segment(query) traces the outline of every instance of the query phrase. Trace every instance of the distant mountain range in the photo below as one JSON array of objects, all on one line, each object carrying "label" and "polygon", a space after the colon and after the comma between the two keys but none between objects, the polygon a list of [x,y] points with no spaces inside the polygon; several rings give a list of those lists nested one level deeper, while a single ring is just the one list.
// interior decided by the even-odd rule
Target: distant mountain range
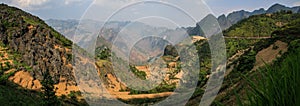
[{"label": "distant mountain range", "polygon": [[[277,3],[277,4],[272,5],[271,7],[266,10],[263,8],[258,9],[251,12],[243,10],[237,11],[230,13],[226,16],[224,14],[218,17],[216,17],[210,14],[196,24],[196,27],[191,27],[185,28],[185,29],[189,35],[193,36],[194,35],[204,36],[204,34],[200,26],[202,26],[205,24],[209,24],[208,22],[213,20],[217,20],[219,24],[221,29],[219,30],[225,30],[240,21],[254,15],[266,14],[273,13],[281,11],[290,11],[294,13],[300,13],[300,6],[292,7],[288,7]],[[94,28],[99,28],[105,23],[103,22],[91,20],[82,20],[80,26],[76,26],[79,25],[79,20],[63,20],[49,19],[51,20],[46,20],[46,23],[67,37],[75,42],[78,37],[77,36],[74,40],[74,36],[76,29],[78,32],[77,34],[85,35],[88,34],[92,34],[89,32],[95,32],[95,30],[100,30]],[[108,24],[114,28],[120,29],[120,28],[125,26],[131,22],[109,22]],[[156,28],[150,28],[150,26],[148,26],[148,28],[153,29],[158,29]],[[208,32],[213,33],[213,31],[209,31],[205,30]],[[85,28],[83,29],[78,29],[79,28]],[[221,31],[218,30],[216,33]]]},{"label": "distant mountain range", "polygon": [[[166,42],[160,42],[163,40],[152,37],[145,37],[151,35],[160,36],[164,36],[164,38],[168,38],[167,34],[171,33],[167,28],[161,27],[155,27],[145,24],[141,22],[135,22],[125,21],[127,22],[114,21],[105,23],[100,21],[90,20],[61,20],[51,19],[46,21],[47,25],[48,24],[78,45],[89,50],[92,50],[94,46],[88,45],[94,41],[97,35],[97,41],[96,48],[106,46],[111,46],[109,45],[102,45],[106,42],[114,43],[115,47],[119,47],[120,49],[117,50],[117,53],[125,55],[123,57],[128,54],[130,47],[134,45],[135,51],[133,52],[137,55],[139,55],[142,57],[146,57],[147,52],[144,51],[155,51],[157,52],[151,55],[153,57],[157,55],[161,55],[164,48],[167,44]],[[143,42],[139,45],[132,43],[140,43],[135,40],[142,40]]]},{"label": "distant mountain range", "polygon": [[[192,96],[188,105],[198,104],[197,99],[201,98],[206,86],[208,85],[209,78],[225,74],[223,84],[215,103],[227,103],[236,102],[236,94],[240,95],[244,98],[254,98],[258,96],[247,96],[250,87],[246,81],[249,74],[251,79],[253,75],[261,75],[261,71],[255,71],[258,67],[271,63],[266,67],[277,72],[277,68],[283,67],[282,71],[298,70],[297,65],[300,61],[293,62],[293,60],[288,61],[282,60],[285,58],[295,58],[296,61],[299,56],[290,53],[299,53],[300,20],[299,7],[294,7],[290,8],[279,4],[275,4],[267,10],[261,9],[249,12],[243,10],[231,13],[227,16],[223,15],[217,18],[210,14],[200,21],[196,27],[184,28],[180,28],[173,30],[161,27],[155,27],[139,22],[110,22],[102,29],[98,29],[105,23],[91,20],[47,20],[47,23],[59,31],[60,33],[47,25],[43,20],[24,11],[4,4],[0,4],[0,96],[0,103],[7,105],[24,105],[24,104],[36,106],[45,105],[45,101],[49,100],[49,96],[43,96],[42,94],[61,96],[56,101],[61,101],[63,106],[78,106],[85,105],[84,95],[90,96],[85,101],[94,101],[90,98],[103,99],[104,103],[109,103],[110,97],[106,98],[106,94],[100,91],[103,95],[92,95],[99,91],[90,86],[99,86],[99,80],[92,78],[101,78],[102,84],[108,89],[109,93],[122,97],[137,96],[142,97],[125,100],[122,101],[134,104],[145,105],[152,104],[164,98],[159,92],[173,92],[177,85],[173,84],[189,84],[189,81],[181,78],[190,77],[191,74],[200,74],[197,81],[197,88]],[[273,36],[269,39],[265,39],[249,41],[246,39],[233,39],[227,38],[226,47],[228,59],[226,73],[221,73],[211,74],[211,70],[214,70],[208,39],[194,43],[196,47],[199,58],[199,64],[195,64],[201,66],[200,73],[194,73],[189,71],[184,68],[192,69],[193,63],[198,60],[197,55],[187,56],[183,56],[191,50],[194,51],[191,46],[184,44],[167,48],[168,42],[163,41],[166,39],[172,39],[176,44],[181,41],[180,35],[186,34],[186,29],[192,35],[203,35],[204,29],[206,35],[214,35],[223,30],[225,36],[241,36],[246,35],[252,37],[256,35],[265,36]],[[140,76],[145,76],[149,75],[156,79],[159,74],[163,75],[159,69],[166,70],[166,75],[161,84],[154,89],[149,91],[134,91],[130,88],[122,84],[122,80],[119,79],[116,70],[123,70],[122,68],[116,69],[115,64],[109,59],[96,59],[88,54],[91,51],[85,51],[76,45],[93,40],[97,40],[95,49],[101,50],[95,54],[105,54],[103,50],[112,54],[111,58],[117,57],[117,64],[124,63],[126,67],[128,65],[121,56],[129,56],[130,62],[141,67],[132,69],[133,74]],[[144,64],[147,63],[157,63],[163,60],[166,68],[160,66],[152,68],[153,64]],[[279,82],[283,79],[281,71],[276,78],[274,81]],[[286,96],[287,93],[282,93],[279,97],[291,97],[289,99],[296,96]],[[181,60],[186,60],[192,59],[191,63],[184,64]],[[101,36],[95,39],[89,35],[105,35],[105,37]],[[145,35],[159,35],[163,38],[155,37],[147,37]],[[147,98],[143,93],[150,93],[152,98]],[[289,10],[292,12],[284,12],[274,13],[283,10]],[[163,49],[169,52],[164,56]],[[83,97],[78,91],[84,91]],[[221,28],[215,28],[219,26],[217,23],[221,23]],[[269,81],[268,85],[273,85],[272,81]],[[290,90],[297,91],[295,90],[286,88],[287,92]],[[178,53],[181,53],[182,57],[178,57]],[[291,77],[287,74],[285,79]],[[290,68],[284,69],[289,66],[295,66]],[[268,90],[261,93],[267,94]],[[231,93],[239,89],[235,94]],[[251,103],[244,100],[241,102]],[[98,71],[93,71],[95,67]],[[75,76],[85,76],[84,78]],[[148,73],[151,69],[155,70]],[[65,37],[59,33],[65,34]],[[277,89],[279,86],[273,86]],[[72,41],[66,38],[69,37]],[[137,103],[131,101],[138,101]],[[92,76],[93,73],[96,77]]]},{"label": "distant mountain range", "polygon": [[[283,5],[279,4],[275,4],[270,7],[270,8],[266,10],[262,8],[261,8],[257,10],[252,11],[254,12],[244,11],[246,10],[235,11],[231,13],[228,14],[228,16],[222,15],[217,18],[215,17],[219,23],[220,26],[222,30],[228,29],[230,27],[240,21],[254,15],[266,14],[273,13],[281,11],[291,11],[294,13],[300,13],[300,6],[292,7],[287,7]],[[191,27],[187,28],[190,35],[203,35],[203,31],[202,33],[200,26],[202,25],[199,23],[202,23],[208,19],[208,17],[212,17],[209,15],[198,23],[197,23],[196,27]]]}]

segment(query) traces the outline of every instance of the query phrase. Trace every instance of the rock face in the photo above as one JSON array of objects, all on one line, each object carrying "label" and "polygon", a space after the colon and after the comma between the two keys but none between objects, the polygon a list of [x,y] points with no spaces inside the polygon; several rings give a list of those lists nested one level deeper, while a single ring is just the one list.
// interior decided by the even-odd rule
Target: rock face
[{"label": "rock face", "polygon": [[218,17],[218,21],[220,25],[221,29],[225,29],[229,28],[232,24],[231,23],[227,18],[225,15],[220,15],[222,16]]},{"label": "rock face", "polygon": [[72,67],[68,67],[71,63],[71,50],[72,42],[65,38],[61,35],[45,24],[42,20],[23,11],[19,9],[2,4],[0,4],[0,41],[7,46],[12,53],[20,55],[17,61],[27,64],[30,68],[30,69],[22,67],[23,69],[28,71],[33,78],[33,79],[42,80],[42,73],[48,70],[50,71],[51,76],[53,76],[53,80],[58,84],[60,77],[65,77],[69,81],[74,81],[72,74]]},{"label": "rock face", "polygon": [[229,21],[233,24],[234,24],[243,19],[248,18],[251,14],[251,13],[247,11],[242,10],[240,11],[236,11],[232,13],[230,13],[227,17]]}]

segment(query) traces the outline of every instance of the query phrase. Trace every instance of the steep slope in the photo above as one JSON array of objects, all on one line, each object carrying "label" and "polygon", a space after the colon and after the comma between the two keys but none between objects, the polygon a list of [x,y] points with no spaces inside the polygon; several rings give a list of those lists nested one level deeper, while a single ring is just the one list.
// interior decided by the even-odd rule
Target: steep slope
[{"label": "steep slope", "polygon": [[[59,90],[66,91],[61,93],[67,95],[70,91],[79,89],[73,88],[76,84],[74,80],[72,69],[71,60],[71,52],[72,42],[64,37],[44,23],[44,21],[21,10],[13,7],[8,6],[4,4],[0,4],[0,40],[1,44],[7,48],[7,53],[13,56],[15,62],[20,63],[17,68],[16,73],[9,78],[12,81],[25,88],[39,90],[41,87],[40,83],[43,78],[43,74],[45,71],[49,71],[56,85],[58,92]],[[63,87],[58,85],[63,84]]]},{"label": "steep slope", "polygon": [[231,27],[223,32],[224,36],[233,37],[238,37],[236,36],[243,37],[267,37],[271,36],[272,32],[279,29],[290,22],[290,20],[294,20],[300,18],[300,14],[293,14],[289,12],[277,12],[279,13],[269,14],[264,14],[260,15],[252,16],[247,19],[241,21]]},{"label": "steep slope", "polygon": [[[218,26],[216,24],[212,24],[216,22],[217,18],[211,14],[208,14],[208,15],[201,20],[201,21],[196,24],[196,27],[190,28],[188,28],[187,33],[192,36],[196,35],[197,36],[201,36],[214,35],[212,34],[219,32],[216,30],[219,30]],[[209,28],[214,28],[212,29],[208,29]],[[204,32],[203,30],[205,30],[205,34]],[[206,29],[204,29],[205,27]]]},{"label": "steep slope", "polygon": [[[299,30],[300,20],[299,14],[294,14],[283,12],[271,14],[270,19],[276,20],[274,24],[276,24],[276,21],[281,21],[286,23],[280,27],[272,29],[274,30],[269,30],[270,25],[263,26],[264,29],[270,31],[269,34],[273,38],[266,39],[262,39],[256,43],[252,45],[248,45],[251,49],[247,51],[237,60],[233,62],[235,65],[230,73],[225,76],[224,82],[220,91],[215,101],[214,105],[220,104],[229,105],[227,106],[236,105],[259,105],[257,103],[265,105],[269,105],[273,102],[274,104],[281,105],[287,101],[293,103],[295,93],[286,93],[297,89],[289,86],[283,87],[278,87],[282,84],[290,83],[288,85],[297,85],[296,83],[283,81],[283,76],[290,80],[292,74],[290,74],[298,71],[298,67],[299,61],[289,61],[293,64],[284,63],[286,57],[293,58],[299,58],[299,44],[300,34]],[[257,16],[253,16],[247,19],[243,20],[243,22],[249,22],[243,25],[248,27],[247,32],[254,32],[256,29],[249,28],[258,23],[251,24],[249,23],[256,21],[260,21],[266,15],[261,15]],[[242,26],[235,26],[234,30],[235,29],[243,29]],[[231,66],[226,69],[231,71],[232,67]],[[280,93],[271,90],[277,90],[283,93]],[[286,72],[278,71],[280,70],[284,70]],[[273,71],[265,72],[268,70],[272,70]],[[297,76],[292,78],[298,78]]]},{"label": "steep slope", "polygon": [[220,25],[221,29],[226,29],[230,27],[231,25],[232,27],[232,24],[227,18],[224,14],[218,17],[218,21]]},{"label": "steep slope", "polygon": [[[1,85],[0,86],[0,100],[2,105],[10,105],[8,106],[17,105],[36,105],[34,106],[42,105],[41,102],[42,99],[41,99],[36,91],[32,91],[18,88],[18,86],[10,83],[11,84]],[[16,97],[17,96],[19,97]]]},{"label": "steep slope", "polygon": [[241,20],[249,17],[250,15],[251,17],[251,13],[247,11],[243,10],[239,11],[236,11],[232,13],[230,13],[227,17],[228,20],[233,24],[234,24]]}]

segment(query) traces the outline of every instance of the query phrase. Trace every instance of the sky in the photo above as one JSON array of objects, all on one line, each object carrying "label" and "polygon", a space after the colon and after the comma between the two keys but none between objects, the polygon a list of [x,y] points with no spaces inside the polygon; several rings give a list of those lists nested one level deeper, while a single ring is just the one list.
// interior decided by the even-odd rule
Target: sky
[{"label": "sky", "polygon": [[[163,15],[167,16],[163,19],[154,19],[161,22],[169,17],[174,17],[173,21],[187,20],[188,17],[185,17],[184,14],[179,13],[178,10],[183,9],[189,14],[196,20],[201,20],[207,13],[211,13],[217,16],[224,14],[226,15],[231,12],[235,11],[242,10],[252,11],[256,9],[263,8],[268,9],[272,4],[279,3],[285,5],[289,7],[296,6],[300,6],[300,0],[202,0],[203,2],[200,0],[160,0],[169,2],[170,1],[175,4],[179,7],[179,9],[169,8],[162,6],[154,5],[150,6],[140,5],[135,7],[123,9],[123,13],[121,12],[117,15],[120,20],[135,20],[140,17],[145,16],[146,13],[158,15]],[[24,10],[45,20],[50,19],[91,19],[103,21],[108,19],[115,11],[120,10],[121,7],[125,7],[131,3],[143,0],[0,0],[0,3],[3,3],[20,8]],[[191,24],[192,22],[184,21],[187,23],[178,23],[181,24]],[[163,24],[172,24],[172,21],[167,22]],[[142,18],[147,20],[146,18]]]},{"label": "sky", "polygon": [[252,11],[257,9],[262,8],[268,9],[271,6],[276,3],[282,4],[289,7],[298,6],[300,6],[300,1],[298,0],[204,0],[209,6],[215,14],[219,15],[218,16],[222,14],[227,14],[233,11],[237,11],[243,9],[248,11]]}]

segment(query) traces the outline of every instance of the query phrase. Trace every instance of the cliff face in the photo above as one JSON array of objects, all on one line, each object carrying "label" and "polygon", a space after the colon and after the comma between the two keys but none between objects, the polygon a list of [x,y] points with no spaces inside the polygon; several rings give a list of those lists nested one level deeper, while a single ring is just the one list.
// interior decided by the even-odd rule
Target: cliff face
[{"label": "cliff face", "polygon": [[71,52],[72,42],[64,37],[60,34],[47,25],[42,20],[23,11],[19,9],[2,4],[0,4],[0,40],[8,49],[11,54],[15,54],[19,56],[16,61],[26,64],[29,67],[20,66],[19,69],[28,72],[34,78],[32,79],[42,80],[42,73],[48,70],[56,83],[62,82],[59,79],[64,79],[72,85],[75,85],[74,78],[72,73],[71,56],[72,58]]}]

